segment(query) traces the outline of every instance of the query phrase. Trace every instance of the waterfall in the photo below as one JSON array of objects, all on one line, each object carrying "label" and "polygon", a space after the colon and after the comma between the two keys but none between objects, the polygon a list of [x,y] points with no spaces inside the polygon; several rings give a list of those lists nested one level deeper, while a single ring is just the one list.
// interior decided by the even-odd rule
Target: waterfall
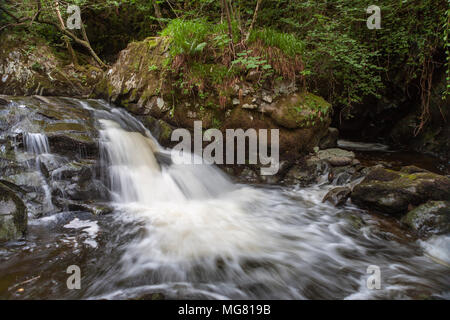
[{"label": "waterfall", "polygon": [[24,135],[24,142],[27,152],[37,155],[46,154],[50,153],[50,149],[48,139],[46,135],[39,133],[27,133],[25,134]]},{"label": "waterfall", "polygon": [[[114,194],[114,200],[123,210],[125,218],[132,214],[133,219],[140,219],[144,224],[147,236],[132,244],[125,256],[127,271],[131,272],[137,268],[145,268],[150,264],[157,264],[178,261],[194,261],[200,259],[210,259],[214,261],[218,257],[230,258],[247,257],[267,251],[267,240],[271,238],[267,233],[263,218],[257,219],[244,208],[263,194],[249,187],[239,188],[230,182],[218,169],[208,165],[184,165],[172,164],[168,166],[158,164],[156,154],[166,152],[153,139],[136,132],[129,132],[120,127],[116,122],[104,119],[100,121],[102,127],[100,134],[104,161],[108,162],[108,175],[109,183]],[[273,238],[269,245],[278,244]]]},{"label": "waterfall", "polygon": [[109,163],[108,170],[109,184],[115,195],[115,201],[123,203],[137,202],[143,204],[152,204],[156,201],[181,201],[194,198],[208,198],[233,189],[233,185],[228,180],[219,170],[207,165],[181,165],[159,166],[157,159],[170,157],[170,152],[164,149],[150,136],[145,136],[138,132],[130,132],[125,130],[115,121],[103,119],[99,123],[103,126],[100,131],[103,162]]},{"label": "waterfall", "polygon": [[51,188],[48,183],[42,171],[41,160],[42,162],[42,157],[51,157],[50,150],[49,142],[47,136],[41,133],[24,133],[24,145],[27,152],[36,156],[35,163],[35,168],[39,174],[39,176],[44,193],[43,212],[50,212],[54,210],[54,206],[52,202],[51,192]]}]

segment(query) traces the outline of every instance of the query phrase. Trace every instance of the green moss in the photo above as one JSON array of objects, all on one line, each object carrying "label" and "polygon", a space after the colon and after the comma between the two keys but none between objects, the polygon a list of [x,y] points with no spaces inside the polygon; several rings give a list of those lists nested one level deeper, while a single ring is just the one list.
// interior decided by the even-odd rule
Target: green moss
[{"label": "green moss", "polygon": [[322,98],[307,92],[302,93],[280,99],[277,103],[277,110],[271,115],[278,124],[287,128],[304,128],[316,126],[320,123],[329,121],[329,113],[331,105]]},{"label": "green moss", "polygon": [[160,120],[158,121],[160,128],[160,141],[165,142],[169,142],[171,139],[172,132],[173,130],[171,126],[164,121]]},{"label": "green moss", "polygon": [[263,28],[265,29],[253,30],[249,37],[249,43],[252,43],[258,40],[262,41],[265,45],[278,48],[284,53],[292,57],[294,57],[303,53],[305,46],[304,42],[299,39],[291,34],[280,32],[273,29],[267,28]]}]

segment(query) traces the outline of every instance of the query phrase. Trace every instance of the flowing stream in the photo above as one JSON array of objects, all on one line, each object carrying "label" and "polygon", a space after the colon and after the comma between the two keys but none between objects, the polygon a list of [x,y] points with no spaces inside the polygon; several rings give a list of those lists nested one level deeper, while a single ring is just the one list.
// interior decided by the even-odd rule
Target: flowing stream
[{"label": "flowing stream", "polygon": [[[450,240],[448,236],[434,237],[427,241],[417,240],[402,229],[397,221],[388,217],[371,214],[349,203],[340,209],[321,201],[323,197],[332,187],[324,176],[323,182],[309,188],[236,184],[217,167],[205,165],[178,165],[160,160],[169,158],[170,151],[162,148],[140,122],[122,110],[114,109],[103,102],[88,100],[71,100],[72,104],[92,113],[98,133],[101,153],[102,179],[111,192],[112,214],[96,215],[81,210],[52,213],[48,207],[42,217],[30,217],[27,239],[0,245],[0,298],[41,298],[124,299],[147,298],[156,293],[162,293],[166,298],[247,299],[418,299],[427,297],[450,299]],[[27,152],[41,157],[48,155],[53,148],[44,135],[30,132],[26,137]],[[79,265],[82,275],[81,290],[68,290],[66,268],[71,265]],[[372,265],[379,266],[381,273],[381,290],[372,290],[367,288],[367,268]]]}]

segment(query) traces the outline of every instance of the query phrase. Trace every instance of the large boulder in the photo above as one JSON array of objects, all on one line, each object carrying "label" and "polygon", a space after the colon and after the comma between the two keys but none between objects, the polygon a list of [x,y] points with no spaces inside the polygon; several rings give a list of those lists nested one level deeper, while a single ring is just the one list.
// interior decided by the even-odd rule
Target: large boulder
[{"label": "large boulder", "polygon": [[0,182],[0,241],[10,240],[20,238],[25,235],[27,228],[27,211],[25,206],[20,197],[11,189],[4,184]]},{"label": "large boulder", "polygon": [[352,202],[363,207],[374,210],[391,214],[401,214],[406,212],[410,206],[416,206],[424,203],[430,200],[450,200],[450,178],[427,171],[413,166],[403,167],[400,171],[396,171],[377,166],[372,168],[362,182],[355,186],[351,196]]},{"label": "large boulder", "polygon": [[[164,132],[171,133],[170,127],[192,129],[195,121],[202,121],[203,129],[214,128],[224,131],[228,129],[279,129],[279,147],[281,160],[293,160],[312,151],[327,133],[330,122],[331,105],[322,98],[311,93],[298,90],[294,83],[278,81],[270,89],[260,85],[251,77],[236,77],[233,81],[220,77],[229,68],[220,63],[193,63],[183,67],[182,71],[172,72],[183,61],[181,57],[171,57],[169,53],[171,39],[167,37],[152,37],[142,41],[130,43],[126,49],[122,50],[117,61],[105,75],[104,80],[95,87],[96,94],[124,107],[132,113],[141,117],[150,117],[162,121]],[[184,81],[180,74],[193,76],[191,81]],[[149,128],[154,126],[155,120],[143,122]],[[180,83],[189,83],[191,87],[182,89]],[[168,136],[163,134],[161,141],[166,145]],[[208,83],[213,78],[215,83]]]},{"label": "large boulder", "polygon": [[417,207],[409,212],[402,218],[402,222],[418,233],[422,237],[428,237],[435,234],[444,234],[450,232],[450,201],[428,201],[428,202]]}]

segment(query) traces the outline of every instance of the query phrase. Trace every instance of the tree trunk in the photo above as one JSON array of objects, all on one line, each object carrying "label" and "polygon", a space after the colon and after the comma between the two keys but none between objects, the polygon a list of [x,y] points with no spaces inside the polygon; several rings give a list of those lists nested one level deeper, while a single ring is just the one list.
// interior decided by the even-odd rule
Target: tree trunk
[{"label": "tree trunk", "polygon": [[[78,60],[75,52],[74,49],[73,49],[69,39],[65,38],[64,39],[68,51],[71,56],[73,64],[76,66],[78,66]],[[60,24],[61,29],[65,30],[66,28],[60,12],[58,0],[55,0],[54,3],[54,8]]]},{"label": "tree trunk", "polygon": [[225,15],[227,20],[228,28],[228,33],[230,40],[230,49],[233,56],[233,58],[235,54],[234,50],[233,35],[232,30],[232,26],[230,14],[230,10],[229,9],[227,0],[222,0],[222,4],[224,8]]},{"label": "tree trunk", "polygon": [[258,0],[256,5],[252,21],[248,30],[246,38],[246,42],[248,41],[250,34],[252,30],[257,19],[257,17],[260,5],[262,1],[263,0]]},{"label": "tree trunk", "polygon": [[159,5],[157,2],[157,0],[152,0],[153,5],[155,12],[156,17],[158,18],[158,22],[162,30],[163,29],[165,28],[165,25],[163,21],[162,20],[162,16]]}]

